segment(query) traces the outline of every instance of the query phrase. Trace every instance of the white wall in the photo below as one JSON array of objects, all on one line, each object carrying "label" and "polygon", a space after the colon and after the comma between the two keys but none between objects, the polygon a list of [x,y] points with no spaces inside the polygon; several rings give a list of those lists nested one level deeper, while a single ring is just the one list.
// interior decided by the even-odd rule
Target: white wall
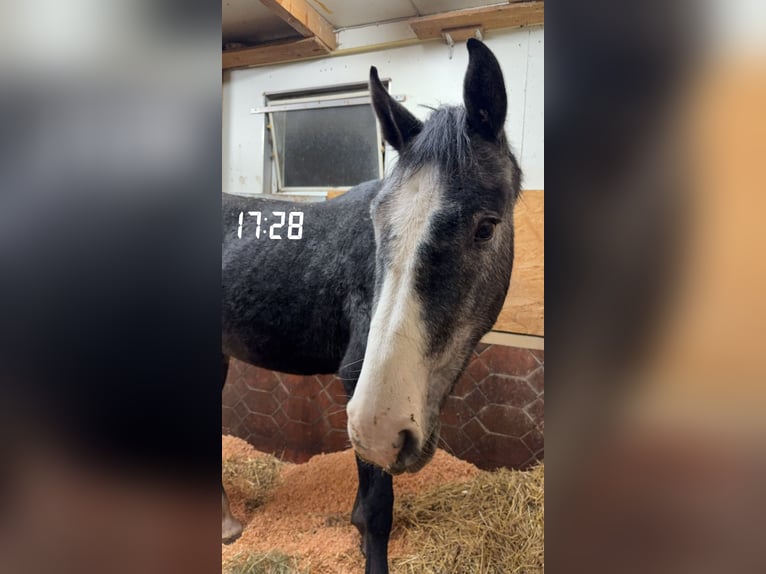
[{"label": "white wall", "polygon": [[[224,76],[223,93],[223,192],[244,195],[261,193],[264,168],[263,144],[265,139],[264,114],[250,114],[250,108],[264,106],[264,93],[324,86],[340,83],[366,82],[370,65],[376,65],[382,77],[391,77],[391,93],[406,95],[405,106],[418,117],[425,118],[430,111],[420,105],[438,106],[443,103],[460,103],[462,98],[462,82],[469,58],[464,43],[456,44],[451,61],[447,46],[438,41],[359,54],[346,55],[274,66],[230,71]],[[504,73],[509,100],[506,128],[513,149],[519,159],[524,174],[523,189],[544,189],[544,34],[542,26],[535,28],[488,32],[485,41],[498,58]],[[364,34],[364,29],[353,30],[356,38]],[[343,31],[340,41],[343,48]]]}]

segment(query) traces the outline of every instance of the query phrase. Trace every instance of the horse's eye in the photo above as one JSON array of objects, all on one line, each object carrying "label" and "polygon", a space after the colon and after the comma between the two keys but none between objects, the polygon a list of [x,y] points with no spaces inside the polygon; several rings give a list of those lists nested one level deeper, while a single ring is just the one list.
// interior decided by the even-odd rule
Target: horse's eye
[{"label": "horse's eye", "polygon": [[488,241],[493,235],[497,221],[490,219],[483,219],[479,224],[475,232],[475,241],[481,242]]}]

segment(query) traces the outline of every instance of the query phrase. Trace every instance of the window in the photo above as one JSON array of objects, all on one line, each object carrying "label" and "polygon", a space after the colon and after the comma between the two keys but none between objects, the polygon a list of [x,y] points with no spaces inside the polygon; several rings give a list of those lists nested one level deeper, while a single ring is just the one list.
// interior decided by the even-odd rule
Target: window
[{"label": "window", "polygon": [[366,83],[286,93],[266,94],[266,107],[253,111],[266,114],[265,177],[265,189],[279,193],[292,194],[323,195],[330,189],[346,189],[364,181],[383,177],[384,151]]}]

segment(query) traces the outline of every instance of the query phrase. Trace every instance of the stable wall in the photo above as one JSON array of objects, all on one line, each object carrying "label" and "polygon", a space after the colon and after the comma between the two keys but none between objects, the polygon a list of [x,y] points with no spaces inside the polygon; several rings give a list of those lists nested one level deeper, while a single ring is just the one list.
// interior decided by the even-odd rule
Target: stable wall
[{"label": "stable wall", "polygon": [[[370,66],[376,65],[382,77],[391,78],[391,93],[407,97],[403,104],[415,115],[424,119],[430,111],[422,105],[459,104],[462,100],[462,84],[469,57],[464,43],[456,44],[450,60],[448,47],[442,41],[431,41],[407,46],[258,68],[235,70],[224,73],[223,96],[223,192],[233,194],[250,195],[262,193],[264,165],[265,117],[261,114],[251,114],[249,109],[265,105],[264,93],[318,87],[337,84],[366,82]],[[523,189],[540,190],[544,188],[544,77],[544,38],[542,26],[528,29],[499,30],[487,32],[485,42],[494,52],[502,64],[509,101],[506,128],[510,142],[521,164],[524,175]],[[366,37],[370,42],[397,38],[402,32],[391,26],[372,26],[339,33],[340,51],[348,46],[361,47]],[[387,169],[396,154],[386,153]]]},{"label": "stable wall", "polygon": [[[441,414],[442,429],[439,447],[484,469],[507,468],[526,469],[544,458],[544,352],[501,345],[478,344],[469,364],[446,403]],[[347,449],[350,445],[347,433],[346,397],[341,380],[333,375],[302,376],[285,374],[254,367],[232,359],[223,396],[222,423],[224,433],[242,438],[261,451],[274,453],[281,458],[293,462],[305,462],[315,454]]]}]

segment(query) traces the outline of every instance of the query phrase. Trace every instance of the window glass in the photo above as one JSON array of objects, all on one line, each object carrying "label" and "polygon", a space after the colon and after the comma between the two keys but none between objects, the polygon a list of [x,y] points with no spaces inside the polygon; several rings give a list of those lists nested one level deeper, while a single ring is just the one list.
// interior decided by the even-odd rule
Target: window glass
[{"label": "window glass", "polygon": [[272,136],[276,151],[277,164],[282,188],[303,187],[346,187],[380,177],[380,157],[376,121],[370,103],[332,107],[272,112]]}]

